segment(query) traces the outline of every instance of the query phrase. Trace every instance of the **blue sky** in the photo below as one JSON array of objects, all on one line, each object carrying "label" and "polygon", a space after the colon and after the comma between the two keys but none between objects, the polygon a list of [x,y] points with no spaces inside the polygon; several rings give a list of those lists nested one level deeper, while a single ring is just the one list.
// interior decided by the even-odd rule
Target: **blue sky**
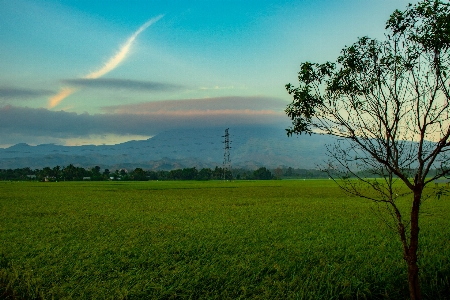
[{"label": "blue sky", "polygon": [[[112,144],[133,139],[146,139],[167,129],[192,127],[272,124],[278,126],[288,126],[290,121],[282,112],[291,99],[283,87],[287,82],[295,83],[300,63],[306,61],[322,62],[335,60],[344,46],[352,44],[360,36],[383,38],[385,22],[395,9],[404,9],[409,1],[394,0],[288,1],[147,1],[0,0],[0,148],[22,142],[33,144],[53,143],[67,145],[94,144]],[[146,22],[153,19],[152,23],[137,33]],[[116,59],[107,71],[104,66]]]}]

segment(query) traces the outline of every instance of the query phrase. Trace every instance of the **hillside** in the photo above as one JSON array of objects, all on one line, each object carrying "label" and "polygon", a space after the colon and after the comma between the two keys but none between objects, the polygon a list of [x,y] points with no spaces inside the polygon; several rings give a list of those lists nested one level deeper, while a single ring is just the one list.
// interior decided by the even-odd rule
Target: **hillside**
[{"label": "hillside", "polygon": [[[141,167],[147,169],[169,170],[174,168],[195,167],[199,168],[221,166],[223,159],[223,142],[224,128],[209,128],[205,129],[166,131],[147,140],[131,141],[115,145],[107,145],[65,146],[50,144],[33,146],[23,143],[0,150],[0,169],[29,167],[33,168],[42,168],[46,166],[65,166],[69,164],[86,167],[99,166],[112,169]],[[252,168],[263,166],[274,168],[281,166],[310,169],[314,168],[326,159],[326,153],[325,144],[333,143],[333,138],[320,135],[287,137],[283,128],[265,127],[230,127],[231,157],[233,167]]]}]

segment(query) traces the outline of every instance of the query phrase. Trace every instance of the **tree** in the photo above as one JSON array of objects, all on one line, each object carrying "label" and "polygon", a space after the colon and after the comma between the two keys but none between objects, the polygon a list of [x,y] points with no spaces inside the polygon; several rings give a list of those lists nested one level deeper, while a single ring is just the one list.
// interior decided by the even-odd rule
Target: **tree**
[{"label": "tree", "polygon": [[146,177],[150,180],[156,180],[160,179],[158,177],[158,173],[159,172],[153,171],[149,170],[151,171],[146,171]]},{"label": "tree", "polygon": [[260,167],[260,168],[254,171],[253,174],[253,178],[257,180],[268,180],[273,179],[273,177],[272,173],[268,169],[264,167]]},{"label": "tree", "polygon": [[110,178],[110,173],[111,173],[109,169],[105,169],[103,173],[103,178],[107,180],[111,179]]},{"label": "tree", "polygon": [[213,172],[212,177],[213,175],[213,179],[218,180],[224,179],[223,178],[223,169],[220,167],[216,166],[214,170],[211,172]]},{"label": "tree", "polygon": [[197,179],[200,180],[210,180],[212,176],[212,170],[209,168],[202,168],[198,173]]},{"label": "tree", "polygon": [[282,175],[283,177],[283,172],[282,168],[279,167],[275,169],[274,172],[274,177],[277,179],[281,179]]},{"label": "tree", "polygon": [[91,167],[90,175],[93,181],[99,181],[103,180],[103,177],[100,172],[101,168],[100,166],[96,166],[92,168]]},{"label": "tree", "polygon": [[146,181],[148,180],[146,172],[141,168],[134,168],[136,169],[132,172],[132,176],[133,180],[138,181]]},{"label": "tree", "polygon": [[74,180],[74,179],[76,172],[76,167],[71,164],[70,163],[67,167],[63,168],[62,172],[63,174],[64,180],[68,180],[69,181]]},{"label": "tree", "polygon": [[52,169],[53,171],[53,175],[55,176],[56,180],[60,180],[61,176],[61,167],[58,165],[56,166]]},{"label": "tree", "polygon": [[[338,137],[339,143],[329,149],[330,162],[328,170],[338,184],[346,191],[385,205],[392,217],[402,245],[403,257],[407,264],[410,299],[421,299],[417,260],[417,251],[419,243],[419,213],[424,194],[424,187],[435,179],[447,175],[449,171],[446,165],[450,143],[449,100],[450,13],[449,4],[438,1],[422,1],[415,5],[410,5],[403,11],[396,10],[387,21],[385,40],[380,41],[366,37],[360,38],[353,45],[344,48],[335,63],[327,62],[322,64],[307,62],[301,64],[298,75],[299,83],[298,88],[288,83],[285,88],[294,98],[285,110],[294,125],[287,130],[288,135],[306,133],[327,134]],[[401,197],[410,197],[410,208],[407,214],[398,207],[397,200]],[[357,174],[361,169],[369,169],[379,179],[367,179]],[[436,173],[429,173],[432,168],[438,169]],[[349,179],[351,175],[359,180]]]},{"label": "tree", "polygon": [[171,170],[169,173],[169,174],[168,178],[172,180],[180,180],[182,179],[182,175],[183,175],[182,169],[177,169],[175,170]]},{"label": "tree", "polygon": [[114,176],[112,176],[114,180],[119,180],[120,178],[119,170],[116,169],[114,173],[112,175]]},{"label": "tree", "polygon": [[182,169],[181,178],[183,180],[193,180],[197,179],[198,174],[198,170],[194,167],[192,168],[184,168]]}]

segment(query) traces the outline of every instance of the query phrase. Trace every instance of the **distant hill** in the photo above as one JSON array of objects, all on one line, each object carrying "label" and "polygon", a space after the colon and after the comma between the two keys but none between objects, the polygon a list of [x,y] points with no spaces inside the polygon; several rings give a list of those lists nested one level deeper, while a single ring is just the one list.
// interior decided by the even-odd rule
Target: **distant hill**
[{"label": "distant hill", "polygon": [[[0,150],[0,169],[29,167],[33,169],[59,165],[64,166],[71,164],[88,168],[97,165],[103,168],[116,169],[125,168],[129,169],[140,167],[145,169],[166,170],[189,167],[195,167],[199,168],[221,166],[224,152],[223,137],[225,128],[207,128],[205,129],[194,129],[174,130],[161,133],[147,140],[131,141],[115,145],[109,145],[63,146],[51,144],[32,146],[22,143]],[[287,137],[284,128],[266,127],[230,127],[229,131],[231,143],[231,159],[233,167],[254,169],[263,166],[270,168],[282,166],[298,168],[312,169],[326,160],[326,152],[325,145],[335,142],[332,137],[320,135]]]}]

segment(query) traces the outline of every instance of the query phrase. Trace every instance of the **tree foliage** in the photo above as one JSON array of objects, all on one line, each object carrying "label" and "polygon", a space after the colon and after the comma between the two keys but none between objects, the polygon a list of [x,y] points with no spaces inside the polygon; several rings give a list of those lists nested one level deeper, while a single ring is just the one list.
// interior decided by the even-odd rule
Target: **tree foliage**
[{"label": "tree foliage", "polygon": [[[0,169],[0,180],[26,180],[49,181],[80,181],[88,178],[93,181],[113,180],[136,181],[161,180],[223,180],[224,169],[216,166],[212,171],[210,168],[202,168],[199,172],[195,167],[191,168],[176,169],[169,171],[160,170],[156,171],[152,170],[146,170],[139,168],[129,171],[125,169],[121,169],[111,173],[109,169],[105,169],[102,173],[100,166],[96,166],[87,170],[82,167],[78,167],[71,164],[65,167],[56,166],[55,168],[45,167],[42,169],[31,170],[30,168],[6,169]],[[231,179],[233,178],[230,170],[226,170],[226,176]]]},{"label": "tree foliage", "polygon": [[261,167],[259,168],[253,172],[253,179],[260,180],[268,180],[273,179],[273,175],[272,175],[271,171],[264,167]]},{"label": "tree foliage", "polygon": [[[419,226],[419,211],[424,187],[432,181],[449,173],[447,152],[450,146],[449,97],[450,14],[449,4],[438,1],[423,1],[415,5],[409,5],[404,11],[396,10],[390,17],[386,24],[387,33],[382,41],[365,37],[360,38],[353,45],[345,47],[335,62],[317,63],[306,62],[301,64],[298,76],[299,83],[297,87],[287,83],[286,89],[293,97],[293,102],[285,109],[293,124],[287,131],[288,135],[306,133],[328,134],[337,137],[338,143],[328,148],[330,159],[327,169],[345,191],[384,204],[392,216],[402,244],[404,258],[408,266],[408,277],[411,299],[421,299],[418,277],[417,257]],[[405,220],[395,201],[404,195],[404,185],[412,195],[409,222]],[[359,175],[360,169],[369,169],[378,179],[368,179]],[[432,169],[439,171],[429,177]],[[358,182],[350,178],[357,177]],[[403,185],[399,185],[395,182],[400,181]]]}]

